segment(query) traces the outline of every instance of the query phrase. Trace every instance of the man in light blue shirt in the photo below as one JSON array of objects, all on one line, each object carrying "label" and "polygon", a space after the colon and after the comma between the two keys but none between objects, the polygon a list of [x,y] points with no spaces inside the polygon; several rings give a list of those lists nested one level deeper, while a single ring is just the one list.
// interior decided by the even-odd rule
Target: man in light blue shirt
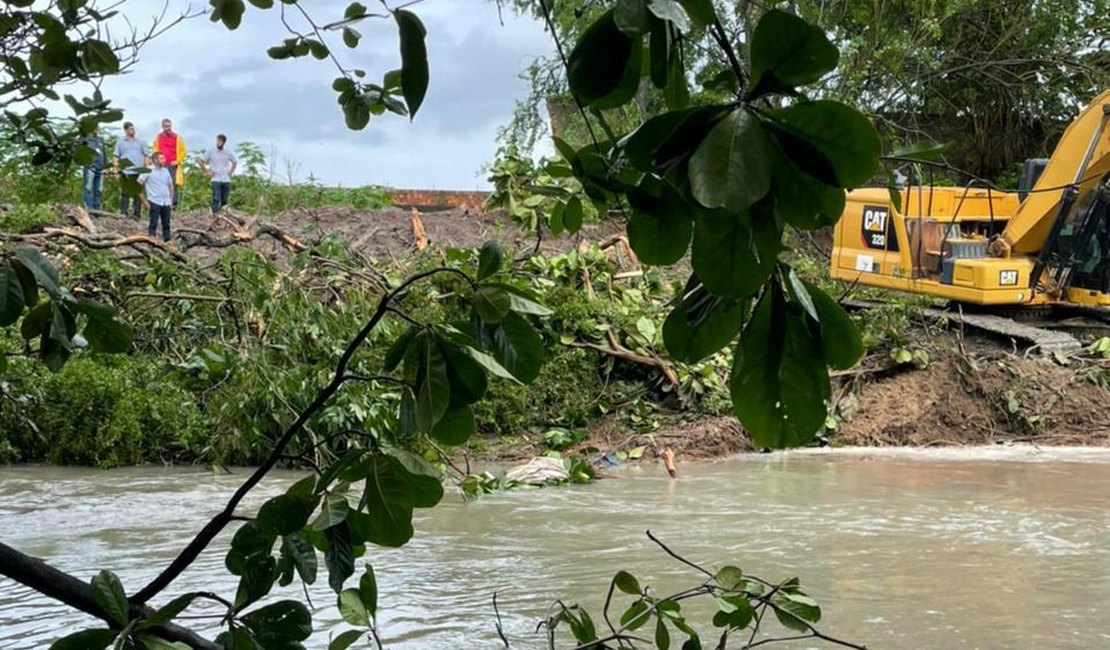
[{"label": "man in light blue shirt", "polygon": [[[144,167],[148,164],[149,151],[145,143],[136,138],[134,124],[129,121],[123,123],[124,136],[117,141],[113,157],[113,170],[119,174],[122,166],[122,173],[127,176],[135,177],[138,173],[137,169]],[[120,214],[125,215],[131,214],[134,218],[138,219],[140,215],[140,197],[128,195],[121,182],[120,199]]]},{"label": "man in light blue shirt", "polygon": [[212,193],[211,211],[213,216],[217,215],[222,208],[228,205],[231,182],[231,177],[234,173],[237,166],[237,159],[231,151],[225,150],[227,138],[223,133],[216,136],[216,149],[206,151],[199,161],[203,171],[211,179]]},{"label": "man in light blue shirt", "polygon": [[144,191],[143,202],[148,206],[150,215],[149,220],[148,233],[151,238],[155,237],[159,221],[161,222],[163,242],[169,242],[171,238],[170,224],[171,218],[171,209],[175,188],[174,180],[165,166],[163,154],[156,150],[151,157],[153,169],[148,173],[139,176],[138,181],[143,185]]}]

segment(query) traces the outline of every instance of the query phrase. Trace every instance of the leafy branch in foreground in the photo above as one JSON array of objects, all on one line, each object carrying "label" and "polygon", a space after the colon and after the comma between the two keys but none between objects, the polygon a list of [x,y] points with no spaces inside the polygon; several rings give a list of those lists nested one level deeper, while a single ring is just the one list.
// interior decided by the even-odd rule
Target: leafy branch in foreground
[{"label": "leafy branch in foreground", "polygon": [[[691,599],[712,598],[717,606],[712,618],[713,635],[717,637],[712,647],[723,650],[729,646],[732,635],[741,637],[740,644],[731,647],[746,649],[779,642],[817,640],[848,648],[863,650],[862,646],[826,635],[814,627],[821,617],[820,605],[803,591],[797,577],[774,583],[744,572],[731,564],[711,571],[677,554],[647,530],[647,537],[673,558],[705,576],[702,583],[665,596],[660,595],[626,571],[618,571],[610,582],[601,618],[606,627],[601,631],[586,610],[575,604],[567,605],[560,601],[553,605],[554,613],[540,624],[547,632],[549,649],[555,650],[557,633],[564,623],[577,643],[573,650],[651,647],[666,650],[671,647],[671,632],[685,635],[682,650],[699,650],[703,647],[702,636],[683,614],[682,605]],[[782,626],[794,634],[782,636],[761,635],[767,613],[772,613]],[[614,597],[618,591],[633,598],[614,624],[612,616]],[[646,626],[654,629],[650,640],[634,633]]]}]

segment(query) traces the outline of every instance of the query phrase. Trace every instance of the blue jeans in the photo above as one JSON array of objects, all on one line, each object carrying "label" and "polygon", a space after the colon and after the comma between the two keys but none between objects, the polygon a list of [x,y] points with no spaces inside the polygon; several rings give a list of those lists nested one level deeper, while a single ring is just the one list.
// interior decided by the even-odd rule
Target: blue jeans
[{"label": "blue jeans", "polygon": [[83,167],[83,182],[82,197],[84,205],[89,209],[97,210],[101,210],[101,201],[102,173],[101,169],[92,167]]},{"label": "blue jeans", "polygon": [[228,205],[231,184],[229,182],[211,181],[212,193],[212,197],[211,210],[213,215],[217,215],[221,207]]},{"label": "blue jeans", "polygon": [[[136,218],[139,218],[141,211],[141,202],[139,196],[130,196],[121,187],[120,194],[120,214],[125,216],[130,214]],[[134,178],[134,176],[129,177]]]},{"label": "blue jeans", "polygon": [[170,241],[171,237],[170,223],[171,219],[171,206],[167,205],[159,205],[154,203],[150,203],[149,210],[150,214],[149,218],[148,233],[151,238],[155,237],[159,220],[160,220],[162,229],[162,239],[166,242]]}]

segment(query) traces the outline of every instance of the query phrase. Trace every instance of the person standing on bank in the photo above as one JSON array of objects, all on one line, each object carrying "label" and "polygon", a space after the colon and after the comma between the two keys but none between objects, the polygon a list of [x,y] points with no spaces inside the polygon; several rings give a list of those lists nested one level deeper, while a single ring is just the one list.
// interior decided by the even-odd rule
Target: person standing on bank
[{"label": "person standing on bank", "polygon": [[104,143],[98,132],[98,127],[94,126],[89,134],[81,139],[81,144],[93,151],[93,158],[89,165],[83,167],[82,174],[83,178],[82,199],[87,210],[101,210],[101,195],[103,170],[106,160]]},{"label": "person standing on bank", "polygon": [[[137,168],[149,166],[150,153],[145,144],[135,137],[135,128],[132,122],[123,123],[124,136],[117,141],[113,157],[113,170],[117,175],[120,171],[121,160],[124,164],[123,175],[134,178],[138,175]],[[129,214],[136,219],[140,219],[141,201],[139,196],[131,196],[124,189],[121,182],[120,197],[120,214],[125,215]]]},{"label": "person standing on bank", "polygon": [[171,119],[163,118],[161,124],[162,130],[156,137],[152,147],[152,151],[161,152],[163,156],[164,164],[174,182],[173,205],[176,210],[179,204],[181,190],[184,182],[184,165],[186,161],[186,151],[184,142],[182,137],[173,131]]},{"label": "person standing on bank", "polygon": [[231,185],[231,178],[237,167],[237,159],[233,153],[225,149],[227,138],[225,134],[217,134],[215,150],[208,150],[199,161],[201,168],[211,181],[212,193],[211,210],[214,218],[222,208],[228,205]]},{"label": "person standing on bank", "polygon": [[148,233],[151,238],[155,238],[159,221],[162,228],[162,240],[168,243],[171,238],[171,214],[175,183],[168,169],[164,164],[164,156],[160,151],[156,151],[151,155],[151,160],[153,169],[148,173],[140,175],[138,180],[144,187],[142,200],[149,210],[149,218]]}]

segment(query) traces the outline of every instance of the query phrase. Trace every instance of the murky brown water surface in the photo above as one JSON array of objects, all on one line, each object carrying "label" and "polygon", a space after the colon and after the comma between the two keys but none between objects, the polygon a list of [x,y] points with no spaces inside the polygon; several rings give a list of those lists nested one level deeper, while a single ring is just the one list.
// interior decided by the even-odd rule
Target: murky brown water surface
[{"label": "murky brown water surface", "polygon": [[[441,506],[418,515],[416,539],[405,549],[371,552],[382,592],[381,626],[387,648],[497,648],[491,596],[496,590],[504,625],[515,648],[543,647],[534,627],[555,597],[600,607],[611,574],[622,567],[662,590],[691,586],[697,577],[659,552],[643,535],[647,528],[689,558],[707,565],[731,563],[769,579],[799,575],[825,611],[823,630],[874,648],[1110,648],[1110,455],[1104,450],[999,449],[896,452],[868,450],[779,454],[681,466],[682,480],[672,481],[655,468],[625,470],[620,478],[574,488],[496,494],[469,504],[450,494]],[[0,540],[88,579],[101,567],[115,571],[134,590],[168,561],[200,525],[217,510],[242,477],[210,474],[200,470],[143,468],[112,470],[0,467]],[[15,650],[46,648],[51,640],[89,621],[11,581],[0,577],[0,648]],[[205,589],[234,594],[235,582],[223,569],[223,536],[166,594]],[[343,628],[324,583],[311,591],[320,610],[311,647],[325,647],[329,633]],[[282,473],[269,478],[253,503],[284,488],[296,476]]]}]

